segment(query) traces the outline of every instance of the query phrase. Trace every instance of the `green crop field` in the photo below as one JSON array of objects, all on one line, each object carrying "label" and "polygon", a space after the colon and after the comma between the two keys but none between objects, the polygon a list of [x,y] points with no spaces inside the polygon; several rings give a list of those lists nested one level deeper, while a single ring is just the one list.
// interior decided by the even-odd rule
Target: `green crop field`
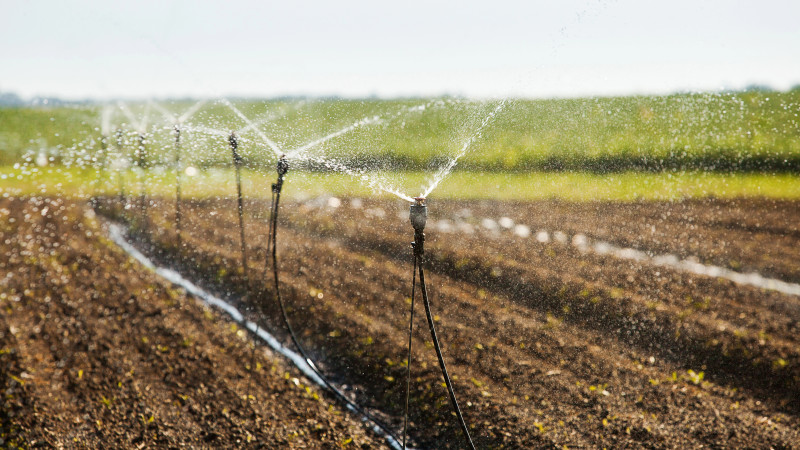
[{"label": "green crop field", "polygon": [[[787,171],[797,173],[800,167],[800,90],[788,92],[753,92],[722,94],[686,94],[670,96],[508,101],[459,163],[458,169],[506,171],[545,170],[609,171],[683,169],[726,171]],[[235,102],[236,106],[285,151],[292,149],[365,118],[381,116],[380,124],[364,126],[325,143],[318,150],[355,166],[400,169],[424,169],[432,161],[439,161],[458,151],[493,105],[444,98],[442,106],[428,100],[342,100]],[[61,107],[0,109],[0,164],[13,164],[27,151],[37,152],[44,149],[55,154],[82,143],[88,147],[87,141],[100,138],[100,107]],[[187,137],[203,148],[187,156],[190,162],[204,167],[230,164],[224,139],[197,131]],[[224,104],[209,102],[188,122],[225,132],[245,127],[245,123]],[[267,163],[274,157],[253,131],[243,133],[242,151],[252,166]],[[118,110],[111,119],[112,129],[120,126],[132,136],[137,130]],[[159,112],[150,107],[148,127],[171,128]],[[170,134],[165,130],[151,138],[156,145],[169,148]],[[147,105],[130,105],[131,115],[141,121]],[[187,108],[189,104],[164,104],[165,108],[177,113]],[[428,103],[425,112],[408,112],[403,109]]]},{"label": "green crop field", "polygon": [[[608,98],[506,101],[484,128],[480,126],[499,103],[455,99],[234,101],[241,115],[223,102],[207,102],[182,127],[182,165],[199,168],[198,187],[187,184],[188,195],[226,195],[232,161],[226,135],[238,129],[239,149],[254,185],[269,186],[275,155],[267,140],[287,153],[329,136],[293,161],[293,180],[299,192],[365,195],[374,194],[354,177],[334,172],[329,162],[352,169],[354,175],[378,173],[391,184],[415,196],[431,175],[473,139],[466,152],[436,193],[439,197],[525,199],[555,197],[578,200],[597,199],[621,200],[711,196],[758,196],[792,198],[800,197],[800,92],[756,92]],[[185,102],[155,104],[91,106],[0,108],[0,184],[5,192],[61,191],[73,196],[113,188],[97,181],[97,169],[138,158],[139,132],[146,131],[148,179],[154,193],[169,195],[175,154],[173,120],[193,104]],[[242,114],[255,124],[250,130]],[[128,171],[130,184],[136,176]]]}]

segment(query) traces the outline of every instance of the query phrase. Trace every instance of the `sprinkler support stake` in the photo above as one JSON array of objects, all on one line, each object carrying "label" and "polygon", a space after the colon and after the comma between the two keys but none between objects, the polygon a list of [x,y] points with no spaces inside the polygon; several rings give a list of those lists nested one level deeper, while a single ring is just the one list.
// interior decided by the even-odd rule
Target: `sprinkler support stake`
[{"label": "sprinkler support stake", "polygon": [[[424,274],[424,230],[427,218],[427,207],[425,203],[425,198],[417,197],[410,208],[410,220],[415,232],[415,240],[412,244],[414,253],[415,265],[418,269],[420,280],[420,289],[422,294],[424,307],[431,336],[451,403],[469,448],[475,448],[457,401],[452,384],[445,363],[436,331],[427,292]],[[408,368],[410,377],[410,359]],[[409,350],[411,338],[409,336]]]},{"label": "sprinkler support stake", "polygon": [[180,142],[181,130],[180,126],[176,124],[174,129],[176,133],[175,142],[175,156],[176,190],[175,213],[175,225],[177,242],[178,256],[179,260],[181,257],[182,244],[181,225],[181,169],[180,165],[181,161],[181,147]]},{"label": "sprinkler support stake", "polygon": [[[121,167],[117,169],[118,184],[119,194],[119,202],[122,208],[123,203],[125,200],[125,185],[122,171]],[[117,129],[116,134],[116,144],[117,152],[120,158],[122,158],[123,137],[123,133],[121,129]]]},{"label": "sprinkler support stake", "polygon": [[246,251],[246,246],[243,213],[243,201],[241,183],[241,177],[240,168],[242,163],[242,159],[238,152],[238,139],[233,131],[229,137],[229,142],[232,152],[233,160],[235,168],[235,172],[237,189],[237,199],[238,215],[240,234],[242,265],[245,286],[248,286],[248,269]]},{"label": "sprinkler support stake", "polygon": [[101,156],[95,156],[99,165],[96,182],[95,181],[94,192],[91,201],[92,209],[96,209],[98,206],[98,192],[100,183],[105,181],[106,167],[108,158],[107,154],[108,144],[108,137],[105,135],[101,135],[100,143],[101,145]]},{"label": "sprinkler support stake", "polygon": [[147,213],[147,206],[146,201],[147,193],[145,180],[146,174],[145,175],[146,155],[146,138],[143,132],[139,134],[138,159],[138,164],[141,172],[140,177],[141,188],[140,195],[140,221],[139,226],[140,230],[144,230]]},{"label": "sprinkler support stake", "polygon": [[277,208],[278,200],[275,198],[279,198],[284,180],[284,177],[290,168],[284,154],[277,160],[276,168],[278,176],[276,183],[271,184],[271,191],[272,195],[271,200],[271,210],[268,222],[268,231],[267,260],[265,263],[263,278],[266,279],[267,266],[269,266],[269,260],[274,239],[273,236],[273,231],[277,225]]},{"label": "sprinkler support stake", "polygon": [[[243,272],[244,284],[246,288],[246,292],[249,292],[249,281],[244,224],[243,211],[243,202],[240,167],[242,163],[242,159],[238,152],[238,141],[235,132],[231,132],[228,140],[231,148],[235,172],[237,191],[237,207],[240,236],[240,247],[242,261],[241,264]],[[255,353],[255,345],[251,353],[251,362],[246,401],[249,401],[252,383],[252,377],[254,369]],[[177,137],[176,139],[176,147],[177,145]],[[253,322],[258,323],[254,319]],[[256,334],[258,333],[256,328]]]},{"label": "sprinkler support stake", "polygon": [[409,325],[408,340],[408,347],[406,363],[407,368],[406,391],[404,411],[403,434],[402,446],[403,450],[406,450],[406,444],[408,425],[408,418],[410,391],[411,371],[412,351],[415,296],[417,262],[416,243],[412,241],[412,248],[414,253],[412,275],[412,286]]}]

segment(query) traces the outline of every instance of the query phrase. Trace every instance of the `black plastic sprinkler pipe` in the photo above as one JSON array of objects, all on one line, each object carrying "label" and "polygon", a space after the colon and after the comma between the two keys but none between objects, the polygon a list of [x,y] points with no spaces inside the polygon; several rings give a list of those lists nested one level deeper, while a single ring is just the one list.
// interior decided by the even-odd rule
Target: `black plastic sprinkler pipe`
[{"label": "black plastic sprinkler pipe", "polygon": [[[415,267],[418,271],[420,279],[420,288],[431,336],[448,393],[450,401],[468,445],[471,450],[475,448],[457,401],[441,350],[434,323],[427,292],[424,275],[424,230],[427,218],[427,207],[425,203],[425,198],[417,197],[410,208],[410,220],[415,233],[412,245],[414,255]],[[409,346],[408,377],[410,377],[410,360],[411,336],[409,336]],[[413,309],[414,284],[412,280],[412,307]],[[407,391],[406,406],[408,403],[409,385]],[[407,423],[407,405],[405,422]],[[411,382],[407,378],[407,384]]]},{"label": "black plastic sprinkler pipe", "polygon": [[[249,272],[247,260],[246,246],[243,209],[243,200],[241,184],[241,169],[242,159],[238,152],[238,140],[234,131],[229,136],[229,144],[231,148],[235,172],[237,191],[237,208],[240,236],[240,247],[241,253],[244,284],[246,287],[246,292],[249,292]],[[255,368],[254,364],[255,360],[255,344],[251,353],[250,375],[248,383],[248,389],[246,395],[246,401],[251,398],[252,375]],[[179,143],[180,129],[176,126],[176,148],[179,153]],[[179,221],[179,205],[176,203],[176,221]],[[181,193],[178,189],[178,195]]]},{"label": "black plastic sprinkler pipe", "polygon": [[147,207],[146,200],[147,192],[145,179],[146,177],[145,170],[147,154],[146,153],[146,138],[143,132],[139,134],[138,159],[138,164],[141,171],[140,180],[141,185],[140,198],[140,221],[139,228],[144,229],[147,213]]},{"label": "black plastic sprinkler pipe", "polygon": [[98,205],[98,192],[100,183],[105,181],[107,159],[108,137],[105,135],[101,135],[100,144],[101,142],[101,156],[96,156],[97,162],[99,165],[96,182],[95,181],[94,192],[91,201],[92,208],[96,209]]},{"label": "black plastic sprinkler pipe", "polygon": [[[411,371],[410,371],[412,356],[412,341],[413,333],[414,311],[416,279],[417,263],[417,259],[415,256],[414,259],[412,274],[412,284],[411,301],[409,327],[408,342],[408,349],[406,362],[407,368],[407,381],[404,412],[404,416],[402,448],[406,450],[406,444],[408,425],[408,417],[410,390]],[[412,243],[412,247],[415,247],[415,243]]]},{"label": "black plastic sprinkler pipe", "polygon": [[[122,205],[126,197],[125,192],[125,188],[124,177],[122,171],[123,167],[119,167],[117,171],[118,180],[119,200],[120,205]],[[121,129],[117,129],[116,133],[116,144],[117,152],[122,159],[123,133]]]},{"label": "black plastic sprinkler pipe", "polygon": [[175,141],[175,163],[176,185],[175,216],[175,224],[177,244],[178,254],[178,258],[181,258],[182,243],[181,226],[181,169],[180,165],[181,161],[181,146],[180,142],[181,130],[179,125],[175,125],[174,129],[176,134]]},{"label": "black plastic sprinkler pipe", "polygon": [[241,183],[241,169],[242,159],[238,152],[238,139],[233,131],[229,137],[229,142],[232,152],[233,160],[235,168],[235,172],[237,189],[237,195],[238,217],[239,223],[242,266],[245,285],[246,287],[248,284],[248,268],[246,252],[246,247],[244,223],[243,212],[243,201]]},{"label": "black plastic sprinkler pipe", "polygon": [[270,216],[270,233],[268,237],[268,254],[271,254],[274,285],[274,295],[280,308],[283,321],[293,343],[300,353],[308,366],[319,378],[328,390],[346,404],[355,412],[370,420],[388,436],[399,444],[400,440],[388,426],[351,400],[337,388],[322,374],[299,341],[290,323],[285,305],[280,292],[276,245],[277,229],[277,220],[280,197],[285,174],[289,171],[289,165],[284,156],[280,157],[277,163],[277,169],[278,177],[277,182],[272,185],[273,198]]}]

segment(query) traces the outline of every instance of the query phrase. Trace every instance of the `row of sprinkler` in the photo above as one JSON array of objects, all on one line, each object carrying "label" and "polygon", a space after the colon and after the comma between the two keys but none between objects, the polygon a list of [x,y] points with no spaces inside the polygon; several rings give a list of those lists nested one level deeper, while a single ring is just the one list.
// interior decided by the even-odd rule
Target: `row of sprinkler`
[{"label": "row of sprinkler", "polygon": [[[414,233],[413,249],[414,267],[409,331],[406,402],[402,446],[406,448],[408,417],[408,397],[410,393],[411,352],[416,276],[418,272],[420,279],[420,286],[429,328],[450,401],[468,446],[474,448],[470,435],[457,401],[441,350],[432,315],[424,277],[425,254],[424,247],[427,212],[426,199],[418,196],[410,206],[409,217]],[[285,156],[281,156],[276,163],[277,181],[272,185],[273,201],[270,220],[270,246],[273,258],[273,270],[275,282],[275,296],[281,306],[285,323],[295,344],[303,355],[307,363],[320,377],[332,392],[366,416],[371,417],[368,413],[352,402],[322,375],[294,335],[280,295],[275,244],[278,204],[277,204],[289,166]],[[241,167],[243,160],[238,151],[238,139],[234,131],[228,138],[235,170],[237,190],[237,209],[239,221],[240,241],[243,274],[247,278],[248,270],[244,229],[243,202],[241,183]],[[182,246],[181,229],[181,191],[180,174],[181,148],[181,127],[175,124],[175,148],[176,184],[175,223],[178,248]],[[135,161],[140,168],[144,168],[146,161],[146,136],[141,132],[138,136],[139,144],[135,153]],[[141,221],[144,221],[147,213],[146,200],[146,189],[143,182],[140,194]],[[122,130],[116,132],[116,148],[121,152],[122,140]],[[119,176],[119,187],[121,200],[125,195],[125,188],[123,178]],[[399,441],[386,426],[375,420],[385,431]],[[104,152],[107,148],[107,136],[100,141]]]},{"label": "row of sprinkler", "polygon": [[[144,132],[137,134],[138,144],[134,152],[134,160],[136,165],[141,169],[145,168],[147,160],[147,139]],[[139,200],[140,216],[139,220],[140,224],[144,223],[147,213],[147,207],[146,200],[147,192],[146,185],[140,178],[140,196]],[[107,168],[108,162],[108,136],[103,135],[100,140],[101,149],[104,156],[98,173],[98,177],[102,177]],[[122,174],[118,174],[118,193],[120,203],[124,202],[126,198],[126,187]],[[123,139],[124,132],[119,128],[115,134],[115,145],[118,153],[122,155]],[[91,202],[93,207],[97,207],[97,191],[92,197]],[[179,141],[180,131],[176,126],[178,136],[176,139],[176,148],[179,148]],[[178,201],[177,205],[179,208],[180,188],[180,180],[178,176]],[[95,189],[96,191],[99,180],[95,183]]]}]

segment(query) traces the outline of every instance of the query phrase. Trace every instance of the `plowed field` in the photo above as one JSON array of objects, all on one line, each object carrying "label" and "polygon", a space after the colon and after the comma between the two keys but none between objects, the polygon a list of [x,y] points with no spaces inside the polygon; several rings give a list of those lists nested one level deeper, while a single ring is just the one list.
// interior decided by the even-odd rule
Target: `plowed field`
[{"label": "plowed field", "polygon": [[[573,243],[592,238],[658,255],[665,253],[741,272],[753,271],[788,282],[800,281],[800,203],[762,200],[708,200],[676,202],[600,203],[530,202],[431,202],[427,234],[427,275],[435,318],[461,406],[478,447],[530,448],[534,447],[759,448],[798,448],[800,442],[800,297],[655,264],[594,252]],[[277,244],[283,293],[290,307],[290,321],[323,371],[358,401],[401,430],[402,424],[413,232],[408,222],[408,204],[389,201],[318,198],[281,206]],[[153,202],[143,221],[137,208],[122,210],[111,200],[100,209],[108,216],[133,223],[131,236],[146,253],[233,302],[257,306],[264,326],[285,340],[265,263],[268,203],[245,203],[247,247],[250,271],[245,278],[241,269],[235,201],[223,199],[184,203],[183,247],[176,247],[173,202]],[[421,308],[416,315],[412,369],[411,438],[420,447],[462,447],[463,441],[449,405]]]},{"label": "plowed field", "polygon": [[0,408],[0,447],[5,448],[191,448],[246,447],[283,448],[382,447],[385,441],[366,430],[360,420],[345,412],[337,403],[304,380],[300,373],[267,350],[255,352],[255,366],[251,378],[252,345],[246,334],[229,320],[164,282],[138,264],[105,238],[102,226],[88,206],[58,199],[0,199],[0,388],[4,396]]}]

